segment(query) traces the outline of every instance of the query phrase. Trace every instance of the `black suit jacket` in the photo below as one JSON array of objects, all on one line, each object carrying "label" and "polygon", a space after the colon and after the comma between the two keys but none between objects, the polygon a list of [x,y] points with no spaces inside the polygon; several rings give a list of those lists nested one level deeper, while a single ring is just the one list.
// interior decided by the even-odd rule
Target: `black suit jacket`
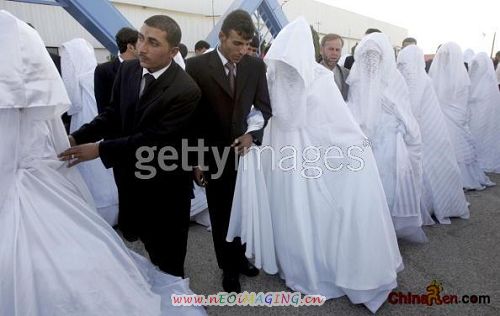
[{"label": "black suit jacket", "polygon": [[354,57],[352,56],[347,56],[344,62],[344,63],[343,67],[350,70],[351,69],[354,62]]},{"label": "black suit jacket", "polygon": [[121,63],[118,57],[113,61],[111,61],[100,64],[96,68],[94,74],[94,89],[95,97],[97,105],[98,113],[102,113],[104,109],[110,104],[111,100],[111,95],[114,81],[119,68]]},{"label": "black suit jacket", "polygon": [[[119,194],[119,225],[123,232],[130,234],[138,234],[137,228],[155,224],[147,222],[151,218],[144,214],[152,211],[152,207],[158,207],[168,216],[168,200],[175,197],[192,195],[192,173],[179,167],[174,171],[165,171],[158,167],[158,151],[165,146],[172,146],[178,150],[178,160],[168,161],[168,165],[175,163],[180,167],[182,159],[180,148],[181,138],[186,137],[188,124],[200,98],[200,91],[196,84],[183,69],[173,61],[170,66],[153,84],[146,88],[139,99],[139,92],[143,69],[137,60],[123,62],[118,71],[113,89],[111,104],[91,122],[84,125],[72,135],[78,144],[94,142],[104,139],[99,145],[100,158],[107,168],[113,167],[114,174]],[[139,179],[134,172],[138,171],[136,152],[140,146],[156,146],[155,159],[145,165],[156,168],[156,175],[150,179]]]},{"label": "black suit jacket", "polygon": [[[247,128],[247,117],[253,105],[261,111],[266,122],[272,115],[266,76],[266,68],[263,60],[250,56],[244,56],[237,65],[236,72],[235,96],[233,98],[229,85],[229,81],[218,53],[214,51],[188,59],[186,63],[186,70],[200,87],[202,94],[198,107],[194,116],[193,130],[197,131],[196,136],[205,140],[206,144],[210,146],[230,146],[235,138],[243,135]],[[251,133],[256,143],[261,143],[263,135],[263,129]]]}]

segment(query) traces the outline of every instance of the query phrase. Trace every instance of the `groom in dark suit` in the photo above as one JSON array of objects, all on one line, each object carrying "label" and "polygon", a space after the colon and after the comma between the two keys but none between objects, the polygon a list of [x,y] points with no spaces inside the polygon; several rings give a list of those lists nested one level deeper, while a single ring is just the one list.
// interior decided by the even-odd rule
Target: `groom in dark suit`
[{"label": "groom in dark suit", "polygon": [[266,68],[262,60],[247,55],[247,50],[256,30],[250,16],[246,11],[238,10],[229,14],[224,20],[219,37],[220,44],[211,52],[187,60],[186,70],[196,82],[202,91],[202,96],[194,117],[192,128],[197,139],[203,139],[206,145],[217,149],[221,155],[225,150],[230,153],[220,177],[217,176],[218,170],[213,149],[206,157],[208,171],[203,172],[199,169],[195,169],[195,180],[200,185],[206,185],[206,190],[214,244],[218,265],[223,271],[223,287],[226,292],[240,292],[239,273],[254,277],[259,271],[249,263],[244,254],[244,248],[238,239],[232,242],[225,242],[231,213],[231,208],[237,172],[235,165],[238,159],[233,153],[235,149],[241,156],[252,143],[261,144],[264,129],[247,133],[247,118],[252,106],[261,112],[266,122],[271,117],[271,109],[266,78]]},{"label": "groom in dark suit", "polygon": [[138,38],[138,31],[127,27],[124,27],[118,31],[115,37],[116,43],[119,49],[119,55],[113,60],[98,65],[94,72],[94,92],[97,105],[98,113],[102,113],[106,107],[110,105],[111,96],[113,85],[118,69],[123,61],[135,59],[137,58],[137,51],[136,46]]},{"label": "groom in dark suit", "polygon": [[[172,60],[177,53],[181,35],[181,31],[177,23],[168,16],[158,15],[147,19],[139,32],[138,49],[139,60],[125,61],[118,71],[113,90],[111,105],[92,121],[73,133],[70,137],[71,148],[60,154],[61,160],[70,160],[70,166],[99,157],[107,168],[113,168],[118,189],[120,210],[118,224],[125,237],[130,240],[141,239],[151,259],[161,270],[170,274],[183,277],[190,216],[190,200],[192,193],[192,172],[178,169],[171,171],[161,168],[159,150],[170,146],[180,152],[181,139],[185,136],[187,124],[197,105],[200,95],[200,91],[196,84],[185,71]],[[158,159],[147,159],[156,172],[146,177],[138,171],[138,165],[143,157],[151,158],[158,153]],[[181,155],[168,161],[169,166],[180,165]]]}]

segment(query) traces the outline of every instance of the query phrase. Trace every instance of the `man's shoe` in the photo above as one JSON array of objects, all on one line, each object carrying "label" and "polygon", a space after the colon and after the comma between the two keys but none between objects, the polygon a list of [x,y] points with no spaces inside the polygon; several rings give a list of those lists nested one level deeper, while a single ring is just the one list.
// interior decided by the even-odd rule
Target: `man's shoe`
[{"label": "man's shoe", "polygon": [[224,274],[222,283],[224,291],[228,293],[234,292],[239,293],[241,292],[241,286],[239,280],[239,276],[234,274]]},{"label": "man's shoe", "polygon": [[240,265],[240,267],[239,272],[244,275],[250,277],[254,277],[258,275],[259,273],[259,269],[258,269],[252,264],[248,261],[246,261],[246,262]]}]

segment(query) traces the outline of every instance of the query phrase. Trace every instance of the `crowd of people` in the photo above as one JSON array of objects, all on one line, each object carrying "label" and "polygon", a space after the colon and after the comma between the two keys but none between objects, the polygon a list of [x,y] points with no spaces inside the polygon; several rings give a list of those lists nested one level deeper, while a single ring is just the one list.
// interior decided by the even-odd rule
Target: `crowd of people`
[{"label": "crowd of people", "polygon": [[[290,289],[331,299],[346,295],[355,304],[363,304],[375,314],[397,284],[397,275],[405,266],[397,243],[402,240],[417,243],[428,242],[423,226],[451,223],[452,218],[469,219],[469,205],[464,192],[495,186],[485,172],[500,173],[500,75],[500,51],[493,62],[486,53],[463,52],[455,42],[444,43],[428,65],[414,37],[405,39],[397,57],[387,35],[377,29],[368,29],[351,56],[341,56],[345,40],[337,34],[326,34],[320,41],[321,62],[316,60],[312,31],[305,18],[299,18],[284,27],[264,54],[251,17],[245,10],[234,10],[224,18],[216,48],[201,40],[194,47],[195,56],[187,58],[187,47],[181,43],[182,32],[176,21],[162,14],[147,18],[140,29],[123,28],[115,35],[119,53],[114,60],[98,65],[91,45],[81,38],[62,44],[59,73],[36,30],[5,11],[0,11],[0,44],[12,54],[0,54],[0,158],[2,173],[0,181],[0,273],[5,277],[0,284],[0,315],[205,315],[201,306],[172,306],[170,294],[192,294],[184,268],[190,222],[195,221],[211,229],[218,267],[223,271],[221,291],[241,293],[240,275],[278,274]],[[149,260],[128,249],[122,240],[143,241]],[[66,130],[60,117],[64,112],[72,119]]]}]

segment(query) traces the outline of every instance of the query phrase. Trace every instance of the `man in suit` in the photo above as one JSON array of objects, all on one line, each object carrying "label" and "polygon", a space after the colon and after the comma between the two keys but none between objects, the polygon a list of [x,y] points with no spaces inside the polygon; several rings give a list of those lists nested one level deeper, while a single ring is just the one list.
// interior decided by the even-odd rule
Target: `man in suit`
[{"label": "man in suit", "polygon": [[349,70],[338,64],[340,58],[342,53],[342,49],[344,44],[343,39],[339,35],[330,33],[324,36],[321,41],[320,53],[322,57],[321,64],[334,73],[334,78],[335,82],[341,93],[344,100],[347,101],[348,91],[348,85],[346,82],[347,77],[349,73]]},{"label": "man in suit", "polygon": [[138,38],[138,31],[125,27],[118,31],[115,37],[116,43],[119,49],[119,56],[113,60],[98,65],[95,70],[94,75],[94,91],[98,113],[102,113],[105,108],[110,105],[111,98],[111,94],[115,77],[119,67],[123,61],[128,60],[137,59],[137,54],[136,45]]},{"label": "man in suit", "polygon": [[242,156],[253,143],[260,144],[263,136],[263,129],[247,133],[247,117],[250,112],[252,105],[261,112],[265,122],[271,117],[271,109],[266,77],[266,68],[262,60],[246,55],[255,30],[251,17],[246,11],[237,10],[230,13],[223,22],[219,36],[219,45],[211,52],[187,60],[186,70],[196,82],[202,91],[202,96],[194,118],[193,129],[198,139],[203,139],[206,145],[216,148],[219,154],[229,153],[221,175],[217,175],[216,154],[213,149],[206,157],[208,170],[204,172],[195,168],[195,181],[200,185],[206,184],[206,190],[214,244],[218,265],[223,271],[223,289],[228,292],[240,292],[239,273],[254,277],[259,271],[249,263],[244,254],[244,248],[238,238],[231,242],[227,242],[226,238],[231,212],[232,201],[237,173],[236,165],[238,158],[233,151]]},{"label": "man in suit", "polygon": [[[146,19],[139,33],[138,48],[139,60],[125,61],[118,71],[113,89],[111,105],[92,121],[73,133],[70,137],[71,148],[60,154],[61,159],[70,161],[69,166],[99,157],[107,168],[113,168],[118,189],[120,210],[118,224],[126,239],[131,240],[138,238],[143,242],[152,262],[163,271],[176,276],[184,276],[184,261],[186,252],[190,214],[190,200],[192,193],[192,171],[181,170],[175,166],[180,166],[181,157],[171,154],[169,162],[165,162],[165,148],[179,152],[181,140],[185,136],[187,124],[196,107],[200,97],[200,91],[196,84],[183,69],[172,60],[177,53],[181,35],[181,31],[177,23],[168,16],[157,15]],[[145,161],[152,163],[148,167],[153,170],[146,175],[140,167]]]},{"label": "man in suit", "polygon": [[210,49],[210,44],[207,42],[203,40],[201,40],[197,42],[194,47],[195,55],[196,56],[198,56],[202,54],[209,49]]}]

